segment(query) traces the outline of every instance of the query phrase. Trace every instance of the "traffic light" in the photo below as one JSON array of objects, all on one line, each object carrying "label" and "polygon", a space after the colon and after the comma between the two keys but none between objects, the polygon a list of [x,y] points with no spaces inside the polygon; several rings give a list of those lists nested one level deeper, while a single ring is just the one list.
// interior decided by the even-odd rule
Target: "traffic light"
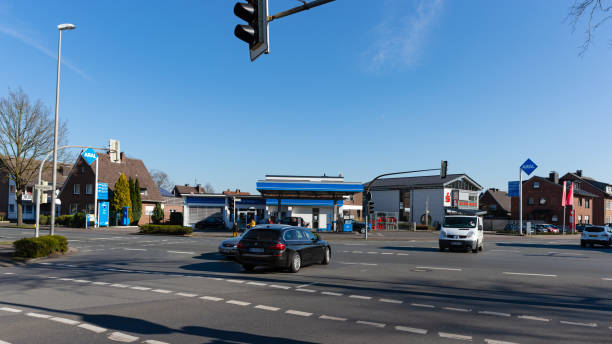
[{"label": "traffic light", "polygon": [[234,220],[236,219],[233,219],[234,213],[234,198],[232,197],[228,197],[227,200],[228,204],[228,208],[230,219],[231,217],[233,221]]},{"label": "traffic light", "polygon": [[374,212],[374,206],[375,204],[373,200],[372,199],[371,193],[367,192],[365,196],[365,204],[367,208],[366,211],[370,214]]},{"label": "traffic light", "polygon": [[262,54],[269,52],[268,37],[268,0],[247,0],[247,3],[239,2],[234,6],[234,14],[241,19],[247,22],[247,25],[242,24],[236,25],[234,32],[235,36],[241,40],[249,44],[249,48],[251,61],[253,61]]},{"label": "traffic light", "polygon": [[441,161],[440,176],[442,178],[446,178],[447,174],[447,168],[448,162],[443,160]]},{"label": "traffic light", "polygon": [[369,200],[368,202],[368,206],[369,212],[370,214],[374,213],[374,208],[375,204],[373,200]]}]

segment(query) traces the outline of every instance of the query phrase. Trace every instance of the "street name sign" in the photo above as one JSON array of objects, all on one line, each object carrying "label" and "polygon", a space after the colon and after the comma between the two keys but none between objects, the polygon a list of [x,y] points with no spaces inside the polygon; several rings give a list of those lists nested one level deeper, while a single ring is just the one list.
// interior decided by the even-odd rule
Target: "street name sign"
[{"label": "street name sign", "polygon": [[43,185],[35,185],[34,188],[39,190],[44,191],[52,190],[52,186],[51,185],[47,185],[41,184]]},{"label": "street name sign", "polygon": [[89,148],[88,149],[82,152],[81,154],[84,159],[87,163],[91,165],[98,157],[98,156],[93,149]]},{"label": "street name sign", "polygon": [[531,159],[527,159],[521,166],[521,169],[528,175],[529,175],[538,167]]}]

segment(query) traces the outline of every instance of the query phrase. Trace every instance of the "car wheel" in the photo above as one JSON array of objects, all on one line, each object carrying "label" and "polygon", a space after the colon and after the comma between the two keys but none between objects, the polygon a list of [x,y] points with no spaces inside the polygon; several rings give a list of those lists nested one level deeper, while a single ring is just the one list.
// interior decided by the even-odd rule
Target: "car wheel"
[{"label": "car wheel", "polygon": [[296,253],[293,254],[291,258],[290,268],[289,268],[292,273],[296,273],[300,270],[301,266],[301,258],[300,254],[296,252]]},{"label": "car wheel", "polygon": [[324,257],[321,263],[321,264],[326,265],[327,265],[330,263],[331,259],[331,251],[329,247],[327,247],[325,248]]},{"label": "car wheel", "polygon": [[605,245],[606,248],[610,248],[611,244],[611,240],[609,240]]},{"label": "car wheel", "polygon": [[580,246],[580,247],[585,248],[586,246],[586,244],[585,243],[581,241]]},{"label": "car wheel", "polygon": [[484,249],[484,245],[481,241],[481,243],[479,247],[479,251],[481,251],[481,253]]},{"label": "car wheel", "polygon": [[479,247],[478,242],[476,242],[475,246],[473,246],[471,250],[473,254],[474,253],[478,253],[478,249]]},{"label": "car wheel", "polygon": [[445,250],[445,248],[441,246],[439,248],[440,252],[444,252]]},{"label": "car wheel", "polygon": [[255,267],[254,265],[248,264],[242,264],[243,269],[248,272],[253,271]]}]

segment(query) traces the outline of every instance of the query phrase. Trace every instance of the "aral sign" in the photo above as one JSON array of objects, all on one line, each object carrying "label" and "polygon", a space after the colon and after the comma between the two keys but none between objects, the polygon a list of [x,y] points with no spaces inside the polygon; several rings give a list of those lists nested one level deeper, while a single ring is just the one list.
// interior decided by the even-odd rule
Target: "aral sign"
[{"label": "aral sign", "polygon": [[84,159],[87,163],[91,165],[98,157],[98,156],[93,149],[89,148],[88,149],[82,152],[81,154]]}]

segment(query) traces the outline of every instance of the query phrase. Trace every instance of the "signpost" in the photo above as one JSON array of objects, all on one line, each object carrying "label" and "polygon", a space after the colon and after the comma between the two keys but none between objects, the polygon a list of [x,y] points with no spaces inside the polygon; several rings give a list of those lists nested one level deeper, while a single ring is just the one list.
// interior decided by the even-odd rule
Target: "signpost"
[{"label": "signpost", "polygon": [[523,205],[522,200],[522,172],[524,172],[528,175],[530,175],[537,167],[537,166],[532,160],[528,158],[520,167],[519,172],[519,198],[520,196],[519,205],[519,210],[520,208],[519,215],[520,220],[519,223],[519,230],[521,235],[523,234],[522,231],[522,225],[523,221],[522,210]]},{"label": "signpost", "polygon": [[96,187],[94,191],[94,228],[98,228],[97,218],[98,218],[97,214],[98,210],[97,200],[98,196],[98,165],[99,165],[97,153],[93,149],[89,148],[81,153],[81,155],[86,162],[91,165],[94,161],[96,162],[95,177],[95,183]]}]

